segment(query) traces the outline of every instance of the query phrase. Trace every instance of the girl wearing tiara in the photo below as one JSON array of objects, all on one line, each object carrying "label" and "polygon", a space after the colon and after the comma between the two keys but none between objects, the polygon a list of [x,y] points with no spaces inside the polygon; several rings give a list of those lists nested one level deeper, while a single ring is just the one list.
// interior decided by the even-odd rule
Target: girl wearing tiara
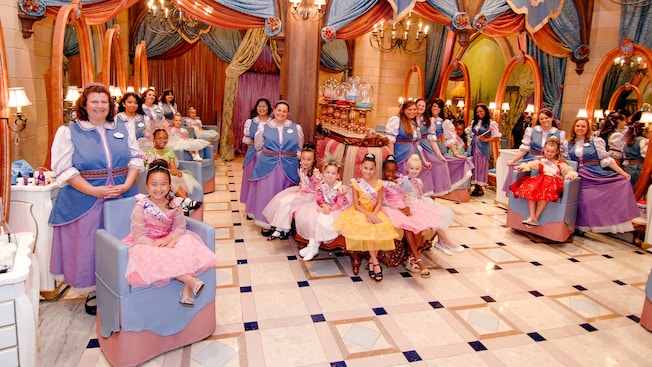
[{"label": "girl wearing tiara", "polygon": [[307,141],[302,148],[300,155],[298,174],[299,178],[299,185],[290,187],[276,194],[261,213],[276,230],[268,238],[270,241],[278,238],[283,239],[287,239],[290,231],[293,214],[297,207],[312,200],[313,195],[320,183],[319,171],[316,167],[315,156],[315,147],[313,143]]},{"label": "girl wearing tiara", "polygon": [[509,186],[515,197],[522,197],[528,200],[529,216],[522,223],[528,226],[537,226],[539,218],[549,201],[557,201],[563,192],[564,186],[563,179],[570,180],[577,178],[577,173],[565,161],[561,156],[561,142],[555,137],[551,137],[547,141],[543,149],[543,156],[538,159],[522,163],[513,169],[526,172],[539,168],[539,175],[533,176],[525,176]]},{"label": "girl wearing tiara", "polygon": [[340,214],[332,228],[336,231],[340,231],[346,239],[346,248],[350,251],[368,251],[370,256],[368,267],[369,276],[376,281],[381,281],[383,277],[382,269],[379,263],[377,256],[379,250],[391,250],[395,249],[394,240],[401,237],[390,220],[385,214],[381,212],[383,195],[383,182],[374,177],[376,170],[376,158],[374,154],[366,153],[360,165],[362,177],[351,181],[353,206]]},{"label": "girl wearing tiara", "polygon": [[346,209],[351,205],[350,190],[339,180],[340,176],[340,164],[332,158],[326,157],[322,167],[322,176],[323,178],[314,194],[314,201],[302,205],[295,211],[295,223],[297,233],[303,237],[309,240],[308,245],[299,251],[299,255],[306,261],[312,260],[318,253],[319,247],[321,242],[328,242],[334,240],[340,233],[333,229],[334,222],[342,211]]}]

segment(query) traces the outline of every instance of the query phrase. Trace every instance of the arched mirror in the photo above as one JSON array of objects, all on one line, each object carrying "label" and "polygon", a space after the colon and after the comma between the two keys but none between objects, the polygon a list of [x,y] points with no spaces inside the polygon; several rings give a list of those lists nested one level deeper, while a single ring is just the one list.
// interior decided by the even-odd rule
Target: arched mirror
[{"label": "arched mirror", "polygon": [[[595,124],[599,123],[596,112],[610,111],[619,110],[633,112],[639,109],[645,103],[652,104],[652,87],[649,82],[652,74],[652,51],[636,44],[631,39],[624,39],[620,46],[607,53],[601,61],[596,71],[589,87],[589,93],[585,105],[589,117]],[[640,179],[634,183],[634,191],[636,198],[642,198],[645,194],[649,185],[652,172],[652,155],[647,155],[643,162],[643,166],[639,175]]]},{"label": "arched mirror", "polygon": [[[2,202],[3,208],[2,212],[5,216],[4,220],[8,220],[9,216],[10,200],[10,190],[11,180],[7,178],[11,177],[11,151],[10,132],[7,125],[2,121],[0,121],[0,131],[2,139],[0,139],[0,173],[4,179],[0,181],[0,196],[5,199]],[[0,106],[1,116],[6,118],[10,117],[7,112],[6,104],[6,100],[8,84],[8,75],[5,46],[4,41],[3,28],[0,23]]]},{"label": "arched mirror", "polygon": [[420,67],[415,64],[413,64],[410,68],[406,77],[404,84],[403,92],[402,97],[405,102],[410,99],[415,100],[420,98],[424,98],[424,81],[423,72]]},{"label": "arched mirror", "polygon": [[[533,118],[543,105],[543,86],[541,73],[537,62],[530,55],[520,54],[510,59],[503,72],[497,90],[495,106],[492,112],[494,120],[498,122],[503,137],[508,139],[510,147],[518,147],[522,135],[518,136],[518,129],[514,129],[515,125],[526,125],[532,122]],[[513,129],[516,136],[512,136]],[[528,105],[532,106],[528,110]]]},{"label": "arched mirror", "polygon": [[439,85],[441,85],[439,98],[446,102],[446,114],[451,114],[456,118],[462,118],[468,125],[471,107],[470,104],[471,100],[470,93],[470,81],[468,69],[464,63],[458,60],[456,60],[449,64],[441,75]]},{"label": "arched mirror", "polygon": [[119,25],[114,25],[114,27],[106,30],[104,39],[102,59],[102,71],[99,78],[101,82],[108,86],[116,86],[124,93],[126,90],[126,77],[124,59],[124,51],[120,35],[120,29]]},{"label": "arched mirror", "polygon": [[133,82],[135,90],[139,92],[144,88],[146,88],[149,86],[148,73],[147,56],[146,49],[146,45],[145,41],[141,41],[136,47],[135,53],[134,64],[134,78]]},{"label": "arched mirror", "polygon": [[72,26],[76,34],[79,51],[80,87],[94,80],[91,60],[92,60],[90,39],[86,23],[82,14],[77,14],[79,10],[76,6],[67,5],[60,8],[54,25],[52,44],[52,49],[51,66],[46,75],[46,83],[50,84],[46,89],[46,95],[48,103],[48,147],[45,166],[50,166],[50,148],[56,131],[63,123],[63,117],[64,109],[63,105],[64,93],[64,54],[66,27],[68,25]]}]

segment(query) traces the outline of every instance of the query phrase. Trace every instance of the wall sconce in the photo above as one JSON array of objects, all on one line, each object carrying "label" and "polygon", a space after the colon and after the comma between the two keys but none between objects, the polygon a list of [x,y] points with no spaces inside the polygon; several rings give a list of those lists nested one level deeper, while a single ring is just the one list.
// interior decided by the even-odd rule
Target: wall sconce
[{"label": "wall sconce", "polygon": [[120,87],[114,86],[109,86],[110,95],[116,100],[119,100],[123,95],[123,94]]},{"label": "wall sconce", "polygon": [[300,19],[304,20],[311,19],[320,19],[324,14],[322,7],[326,4],[326,0],[313,0],[311,5],[309,4],[310,0],[288,0],[292,5],[291,12],[295,19]]},{"label": "wall sconce", "polygon": [[643,124],[645,126],[646,130],[651,122],[652,124],[652,112],[646,111],[642,113],[639,122]]},{"label": "wall sconce", "polygon": [[402,107],[403,103],[404,105],[404,100],[402,96],[398,98],[398,103],[399,107]]},{"label": "wall sconce", "polygon": [[588,119],[588,114],[586,109],[579,109],[577,114],[576,117],[579,118],[583,118]]},{"label": "wall sconce", "polygon": [[533,104],[528,104],[524,112],[528,114],[529,115],[533,115],[535,111],[534,106]]},{"label": "wall sconce", "polygon": [[8,101],[6,107],[12,108],[16,108],[16,113],[13,115],[17,117],[16,118],[13,123],[13,128],[10,122],[8,117],[0,117],[0,119],[5,121],[9,130],[17,133],[23,131],[26,127],[27,122],[26,118],[27,114],[22,111],[22,107],[28,106],[32,104],[27,97],[25,93],[24,87],[15,87],[8,90],[9,94]]},{"label": "wall sconce", "polygon": [[490,102],[488,106],[488,107],[491,113],[492,112],[496,109],[496,102]]},{"label": "wall sconce", "polygon": [[508,122],[509,115],[508,114],[510,110],[510,106],[508,102],[503,102],[501,106],[500,116],[502,121]]},{"label": "wall sconce", "polygon": [[68,125],[72,121],[76,119],[76,114],[74,110],[74,106],[75,102],[79,99],[80,95],[79,90],[77,86],[69,86],[67,89],[66,95],[64,99],[64,125]]},{"label": "wall sconce", "polygon": [[135,90],[133,86],[129,86],[126,88],[126,92],[135,92]]}]

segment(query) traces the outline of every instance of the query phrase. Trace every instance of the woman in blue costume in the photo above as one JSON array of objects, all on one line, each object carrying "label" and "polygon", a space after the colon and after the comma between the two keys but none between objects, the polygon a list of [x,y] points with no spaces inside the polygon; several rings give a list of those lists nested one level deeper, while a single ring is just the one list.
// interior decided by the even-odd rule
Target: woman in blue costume
[{"label": "woman in blue costume", "polygon": [[304,142],[304,134],[300,125],[288,119],[289,111],[289,105],[287,101],[280,100],[275,104],[273,118],[265,123],[260,123],[254,137],[254,143],[257,153],[257,159],[249,179],[250,185],[246,205],[246,211],[253,214],[257,225],[261,227],[263,236],[270,236],[273,231],[267,219],[261,214],[264,208],[276,194],[290,186],[298,184],[299,180],[298,173],[299,165],[298,158]]},{"label": "woman in blue costume", "polygon": [[551,110],[544,108],[539,111],[538,118],[535,126],[526,128],[519,150],[515,156],[511,160],[507,162],[508,167],[508,172],[503,187],[503,191],[509,192],[509,186],[512,182],[512,177],[513,167],[521,163],[528,162],[543,154],[543,147],[548,139],[553,136],[559,139],[562,144],[561,149],[562,156],[568,159],[568,144],[565,132],[556,127],[556,121]]},{"label": "woman in blue costume", "polygon": [[623,167],[624,171],[631,175],[631,180],[632,185],[635,185],[643,166],[643,162],[647,154],[649,139],[645,136],[647,132],[644,128],[645,125],[636,120],[629,128],[625,137],[626,143],[624,151],[625,157],[624,156]]},{"label": "woman in blue costume", "polygon": [[148,118],[143,111],[141,98],[134,92],[126,92],[120,100],[118,104],[118,113],[115,117],[116,122],[125,124],[134,132],[140,148],[141,150],[145,151],[152,148],[152,130]]},{"label": "woman in blue costume", "polygon": [[488,177],[489,161],[491,157],[491,148],[490,143],[498,140],[501,136],[497,123],[491,119],[488,107],[482,103],[478,103],[474,110],[474,118],[470,129],[471,141],[471,153],[473,157],[474,170],[472,176],[472,183],[475,187],[471,194],[473,196],[481,196],[484,194],[483,187],[487,185]]},{"label": "woman in blue costume", "polygon": [[591,126],[587,119],[579,118],[574,121],[568,146],[570,159],[577,161],[579,166],[577,171],[581,181],[578,209],[576,223],[578,230],[602,233],[607,232],[616,233],[633,231],[631,220],[639,216],[636,200],[630,182],[630,175],[624,171],[608,153],[605,141],[600,137],[591,138]]},{"label": "woman in blue costume", "polygon": [[150,120],[151,126],[153,130],[158,129],[162,129],[169,130],[170,126],[167,122],[160,106],[157,102],[156,91],[153,89],[149,88],[142,93],[142,97],[143,103],[142,107],[145,114]]},{"label": "woman in blue costume", "polygon": [[[398,165],[398,172],[402,174],[407,174],[407,169],[406,164],[409,157],[413,154],[418,154],[421,158],[420,140],[421,142],[421,131],[417,122],[417,104],[413,101],[408,101],[403,104],[397,116],[391,116],[386,125],[386,132],[389,143],[389,154],[394,155]],[[431,167],[430,163],[424,162],[427,167]]]},{"label": "woman in blue costume", "polygon": [[[82,94],[76,103],[76,112],[79,119],[70,125],[59,127],[52,144],[52,167],[57,176],[57,182],[60,188],[54,203],[49,222],[54,228],[50,268],[51,273],[79,291],[93,291],[95,287],[95,231],[103,226],[102,214],[104,201],[121,197],[134,196],[138,189],[133,185],[139,172],[143,169],[142,152],[138,147],[132,131],[123,124],[114,122],[114,110],[108,88],[100,83],[91,83],[85,87]],[[94,314],[95,306],[89,305],[88,301],[94,298],[89,294],[86,305],[86,311],[90,314]]]},{"label": "woman in blue costume", "polygon": [[[424,159],[432,164],[432,168],[428,170],[423,170],[420,177],[424,183],[424,190],[427,194],[430,189],[426,183],[430,180],[434,184],[433,195],[440,196],[460,188],[472,176],[473,163],[466,157],[457,152],[457,145],[455,128],[452,122],[444,117],[444,101],[436,97],[427,106],[423,119],[419,119],[420,126],[423,133],[421,143]],[[455,153],[455,157],[445,156],[450,146]],[[416,104],[419,105],[419,99]]]},{"label": "woman in blue costume", "polygon": [[[242,141],[247,147],[243,164],[243,171],[240,195],[240,202],[246,203],[249,191],[250,182],[249,179],[256,161],[256,150],[254,144],[254,137],[260,123],[266,123],[270,118],[269,116],[272,111],[271,103],[265,98],[259,98],[256,103],[250,114],[250,119],[247,119],[244,125],[244,133]],[[253,213],[247,212],[247,219],[253,219]]]},{"label": "woman in blue costume", "polygon": [[171,89],[165,89],[162,94],[159,101],[159,105],[165,119],[170,126],[172,126],[172,121],[174,117],[178,112],[177,106],[174,93]]}]

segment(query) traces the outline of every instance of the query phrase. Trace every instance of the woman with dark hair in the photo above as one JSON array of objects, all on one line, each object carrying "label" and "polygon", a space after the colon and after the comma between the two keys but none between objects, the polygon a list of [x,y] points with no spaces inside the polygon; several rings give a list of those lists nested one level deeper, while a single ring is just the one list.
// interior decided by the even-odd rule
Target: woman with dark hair
[{"label": "woman with dark hair", "polygon": [[138,141],[138,144],[141,150],[146,151],[152,147],[152,132],[153,130],[150,124],[149,119],[145,114],[142,107],[142,99],[134,92],[126,92],[120,100],[118,104],[118,113],[115,117],[116,122],[126,124],[128,128],[132,130]]},{"label": "woman with dark hair", "polygon": [[473,158],[474,169],[471,183],[475,185],[474,189],[471,193],[472,196],[481,196],[484,194],[483,187],[487,185],[488,179],[489,161],[491,157],[491,148],[490,143],[498,141],[502,135],[499,130],[498,124],[491,119],[488,107],[482,103],[478,103],[474,110],[474,117],[472,121],[470,132],[471,138],[471,154]]},{"label": "woman with dark hair", "polygon": [[262,228],[261,234],[267,238],[274,232],[262,212],[265,207],[275,195],[290,186],[298,184],[299,180],[298,173],[300,152],[304,142],[303,128],[298,124],[288,119],[289,115],[289,105],[287,101],[281,100],[274,105],[274,118],[259,124],[253,140],[257,151],[257,159],[249,179],[250,185],[246,205],[246,211],[253,214],[257,225]]},{"label": "woman with dark hair", "polygon": [[[75,106],[78,119],[69,125],[59,127],[52,144],[52,169],[56,174],[59,191],[54,203],[49,222],[54,228],[50,268],[51,273],[79,291],[94,291],[96,282],[95,273],[95,231],[102,227],[103,202],[107,200],[135,195],[138,189],[133,185],[139,172],[143,169],[142,151],[138,148],[135,135],[126,125],[114,121],[114,110],[108,88],[100,83],[91,83],[85,87]],[[96,306],[89,303],[95,297],[89,293],[85,307],[88,314],[95,314]]]},{"label": "woman with dark hair", "polygon": [[544,108],[539,111],[537,121],[535,126],[526,128],[519,150],[513,158],[507,162],[508,170],[506,178],[503,187],[503,191],[509,192],[509,186],[512,182],[513,166],[519,163],[527,162],[541,155],[546,142],[550,137],[554,136],[562,142],[561,149],[562,157],[568,158],[568,144],[565,132],[559,129],[558,123],[550,109]]},{"label": "woman with dark hair", "polygon": [[[245,121],[242,141],[247,147],[243,164],[243,171],[240,195],[240,202],[246,203],[249,191],[250,182],[249,179],[253,170],[257,157],[255,145],[253,145],[254,137],[260,123],[267,123],[270,119],[270,115],[272,111],[272,106],[268,99],[264,98],[259,98],[256,102],[250,114],[250,118]],[[247,212],[247,219],[253,219],[253,215],[251,212]]]},{"label": "woman with dark hair", "polygon": [[643,162],[646,156],[649,142],[644,125],[638,121],[635,121],[629,128],[625,136],[626,144],[624,148],[623,170],[631,175],[630,180],[633,186],[636,182],[642,169]]},{"label": "woman with dark hair", "polygon": [[574,121],[568,146],[570,159],[578,162],[579,166],[577,171],[581,181],[578,203],[578,209],[576,223],[578,230],[583,231],[619,233],[633,231],[631,220],[639,216],[639,212],[630,182],[631,176],[621,168],[609,154],[606,148],[606,143],[601,136],[592,138],[590,123],[584,118],[579,118]]},{"label": "woman with dark hair", "polygon": [[627,132],[628,128],[626,125],[626,117],[618,112],[612,112],[607,117],[601,126],[599,136],[607,143],[606,148],[610,155],[616,162],[619,166],[622,164],[626,142],[624,136]]},{"label": "woman with dark hair", "polygon": [[178,112],[174,92],[170,89],[165,89],[159,99],[159,104],[162,112],[166,120],[171,127],[172,124],[172,120]]}]

